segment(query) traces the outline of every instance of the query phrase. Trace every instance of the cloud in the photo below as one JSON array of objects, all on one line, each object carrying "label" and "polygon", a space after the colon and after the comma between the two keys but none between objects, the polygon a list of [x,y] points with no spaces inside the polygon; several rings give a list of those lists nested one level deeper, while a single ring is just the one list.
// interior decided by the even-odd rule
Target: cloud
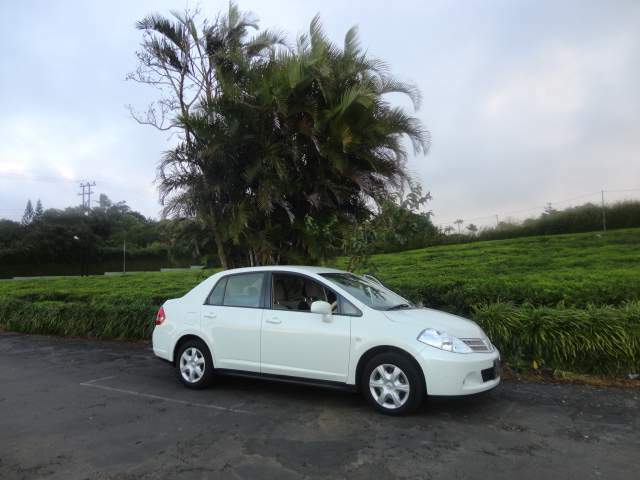
[{"label": "cloud", "polygon": [[[639,33],[640,2],[622,0],[615,3],[583,0],[550,1],[388,2],[381,0],[347,2],[328,0],[319,5],[311,2],[244,0],[239,7],[256,12],[262,26],[284,29],[291,43],[319,9],[328,35],[340,44],[349,26],[359,25],[362,44],[371,55],[384,59],[399,78],[415,82],[424,94],[423,108],[417,114],[432,132],[433,145],[428,157],[410,156],[409,167],[433,194],[432,208],[437,222],[472,218],[520,210],[596,190],[639,187],[640,163],[636,158],[640,145],[640,63]],[[147,215],[156,216],[161,208],[153,181],[158,160],[175,139],[132,122],[123,106],[128,103],[142,109],[155,96],[154,90],[124,81],[124,75],[135,67],[135,51],[141,38],[134,22],[149,13],[181,9],[186,3],[171,1],[58,2],[51,3],[28,0],[4,5],[0,38],[0,158],[0,216],[22,211],[27,199],[41,197],[46,206],[62,207],[79,203],[74,179],[96,179],[98,192],[106,193],[115,200],[124,200]],[[211,18],[223,4],[203,4],[202,8]]]}]

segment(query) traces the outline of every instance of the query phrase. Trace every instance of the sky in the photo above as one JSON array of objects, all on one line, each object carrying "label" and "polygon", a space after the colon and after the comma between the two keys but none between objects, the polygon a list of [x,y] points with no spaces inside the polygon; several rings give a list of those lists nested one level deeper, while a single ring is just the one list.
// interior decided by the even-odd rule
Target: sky
[{"label": "sky", "polygon": [[[240,0],[240,9],[255,12],[262,27],[283,30],[292,44],[318,12],[329,37],[340,44],[350,26],[358,25],[361,43],[371,56],[385,60],[397,78],[417,84],[423,95],[422,107],[414,113],[431,133],[432,145],[428,155],[409,155],[408,170],[434,196],[427,208],[433,211],[435,223],[444,225],[459,219],[487,226],[499,219],[516,219],[538,214],[549,201],[557,208],[598,200],[602,189],[608,202],[640,195],[640,2],[617,0],[542,1],[484,0],[433,1],[325,0],[318,2],[295,0]],[[46,209],[80,204],[78,181],[96,180],[95,195],[105,193],[114,201],[126,200],[132,208],[157,219],[161,209],[154,181],[158,159],[176,141],[176,137],[135,123],[125,105],[142,109],[158,95],[154,90],[124,79],[136,66],[135,52],[142,38],[134,23],[148,14],[198,6],[209,18],[227,7],[227,2],[147,0],[71,1],[20,0],[0,2],[0,217],[20,219],[27,201],[40,199]],[[390,99],[411,110],[409,102],[395,97]]]}]

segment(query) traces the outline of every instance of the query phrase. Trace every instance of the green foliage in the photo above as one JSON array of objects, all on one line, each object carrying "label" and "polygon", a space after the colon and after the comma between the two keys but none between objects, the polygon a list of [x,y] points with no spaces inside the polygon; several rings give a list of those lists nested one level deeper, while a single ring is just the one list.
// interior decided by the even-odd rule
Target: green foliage
[{"label": "green foliage", "polygon": [[[390,254],[372,256],[363,272],[371,272],[392,288],[415,301],[431,307],[470,317],[479,322],[499,347],[504,357],[513,365],[531,367],[535,359],[537,365],[587,373],[623,373],[640,370],[640,229],[593,233],[546,236],[441,246]],[[347,259],[337,261],[338,266],[346,266]]]},{"label": "green foliage", "polygon": [[[434,247],[390,254],[372,256],[369,262],[369,270],[390,286],[412,299],[429,306],[465,315],[470,314],[475,304],[509,301],[519,304],[529,303],[538,306],[554,306],[563,301],[567,306],[584,307],[589,304],[606,305],[620,305],[626,301],[640,299],[640,229],[607,232],[531,237],[510,240],[478,242]],[[342,259],[336,262],[338,266],[345,267],[348,260]]]},{"label": "green foliage", "polygon": [[93,272],[102,272],[101,268],[120,269],[122,263],[123,241],[127,244],[127,261],[131,261],[130,266],[135,265],[138,258],[152,261],[156,268],[173,264],[200,262],[207,250],[211,251],[212,243],[201,224],[191,219],[164,220],[160,221],[149,219],[129,208],[125,202],[112,203],[106,195],[101,194],[98,206],[89,211],[75,206],[64,210],[50,209],[43,211],[39,200],[32,219],[25,224],[0,219],[0,276],[29,275],[43,275],[61,273],[77,273],[83,257]]},{"label": "green foliage", "polygon": [[0,327],[16,332],[138,340],[150,337],[154,315],[161,304],[168,298],[180,297],[213,272],[200,270],[195,271],[152,273],[142,273],[110,277],[102,276],[37,280],[6,281],[0,282]]},{"label": "green foliage", "polygon": [[31,223],[35,215],[35,213],[30,199],[29,199],[26,205],[24,213],[21,221],[22,225],[27,225]]},{"label": "green foliage", "polygon": [[202,221],[213,234],[222,267],[287,262],[304,257],[315,264],[333,255],[354,224],[367,220],[373,213],[373,206],[393,192],[407,179],[406,164],[409,143],[418,154],[427,151],[430,138],[418,119],[389,103],[387,93],[407,95],[416,108],[420,99],[415,87],[395,80],[382,62],[371,58],[359,45],[355,29],[348,30],[343,45],[333,44],[324,33],[318,16],[311,21],[308,33],[299,36],[295,48],[285,49],[282,36],[264,30],[251,39],[250,30],[257,30],[256,20],[230,3],[229,11],[210,23],[203,20],[194,12],[168,19],[154,15],[137,24],[144,33],[139,67],[152,76],[138,75],[131,77],[155,87],[174,81],[187,88],[164,92],[171,98],[164,103],[173,115],[171,126],[181,130],[183,141],[163,156],[158,169],[159,192],[167,215],[193,215]]},{"label": "green foliage", "polygon": [[39,220],[41,219],[44,212],[44,211],[41,200],[39,199],[38,198],[36,205],[36,207],[34,211],[33,219],[35,220]]},{"label": "green foliage", "polygon": [[[366,269],[391,287],[415,301],[470,317],[479,322],[512,365],[531,367],[534,361],[544,367],[588,373],[624,373],[640,369],[640,228],[597,234],[574,234],[443,246],[369,257]],[[0,327],[19,332],[135,339],[148,338],[152,327],[153,315],[164,300],[181,296],[213,271],[186,271],[167,273],[145,273],[114,277],[96,277],[0,282]],[[336,264],[344,267],[349,260],[343,257]]]},{"label": "green foliage", "polygon": [[588,305],[584,308],[572,308],[561,305],[554,307],[537,307],[527,304],[521,306],[500,302],[479,305],[474,308],[473,319],[478,322],[512,365],[530,368],[534,364],[569,371],[591,373],[624,373],[640,371],[640,301],[633,301],[617,306],[600,306]]},{"label": "green foliage", "polygon": [[431,212],[420,211],[431,198],[430,192],[423,193],[421,185],[410,181],[408,184],[410,189],[407,195],[401,193],[393,194],[380,203],[379,211],[364,226],[367,232],[367,236],[369,252],[374,252],[378,253],[400,251],[425,247],[434,242],[438,233],[436,228],[431,221]]}]

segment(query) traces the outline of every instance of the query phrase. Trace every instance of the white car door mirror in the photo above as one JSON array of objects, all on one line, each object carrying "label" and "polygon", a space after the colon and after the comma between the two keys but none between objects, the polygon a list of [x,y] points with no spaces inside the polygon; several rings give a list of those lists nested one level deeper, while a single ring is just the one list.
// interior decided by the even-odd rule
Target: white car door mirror
[{"label": "white car door mirror", "polygon": [[310,309],[312,313],[315,313],[327,315],[331,315],[332,313],[332,308],[331,304],[325,301],[314,301],[311,305]]}]

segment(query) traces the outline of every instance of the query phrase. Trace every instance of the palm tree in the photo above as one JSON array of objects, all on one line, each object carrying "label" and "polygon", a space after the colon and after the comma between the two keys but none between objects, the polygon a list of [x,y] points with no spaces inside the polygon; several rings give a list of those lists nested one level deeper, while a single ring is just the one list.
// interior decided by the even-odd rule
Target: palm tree
[{"label": "palm tree", "polygon": [[167,215],[190,215],[203,219],[213,233],[222,266],[226,268],[235,263],[269,263],[284,260],[320,260],[338,250],[345,231],[372,214],[372,205],[385,199],[407,180],[405,138],[409,138],[416,152],[425,153],[430,139],[418,120],[384,100],[387,93],[406,93],[417,107],[421,98],[414,86],[394,80],[384,63],[367,57],[359,46],[355,28],[348,31],[342,49],[328,41],[316,16],[311,23],[309,33],[299,37],[295,50],[280,49],[284,37],[266,30],[249,39],[248,32],[258,27],[255,19],[231,4],[228,13],[211,25],[205,23],[197,30],[193,16],[175,14],[173,22],[155,15],[138,24],[146,33],[145,58],[159,61],[174,75],[168,80],[178,101],[165,103],[173,107],[173,125],[184,133],[179,145],[165,154],[157,170],[161,197]]},{"label": "palm tree", "polygon": [[461,227],[464,222],[462,219],[456,219],[458,220],[454,221],[454,224],[456,224],[458,228],[458,233],[461,234]]},{"label": "palm tree", "polygon": [[219,142],[234,129],[238,133],[240,123],[221,113],[220,104],[242,99],[243,78],[252,65],[268,58],[272,49],[284,42],[281,35],[266,30],[250,39],[249,31],[259,28],[253,15],[240,12],[235,3],[230,3],[228,12],[211,25],[205,21],[196,27],[196,13],[172,13],[173,19],[151,14],[137,24],[144,33],[142,49],[138,54],[140,67],[128,78],[164,89],[165,96],[149,108],[145,117],[134,116],[140,123],[152,125],[160,129],[178,128],[182,135],[182,142],[174,149],[165,154],[158,168],[158,182],[165,215],[186,215],[199,217],[208,225],[213,234],[221,263],[225,269],[231,266],[228,244],[234,231],[243,223],[243,217],[233,200],[233,189],[239,186],[231,180],[242,176],[242,171],[227,150],[220,147]]},{"label": "palm tree", "polygon": [[280,52],[270,63],[259,66],[256,87],[256,102],[264,120],[261,132],[268,132],[261,141],[262,153],[257,173],[261,181],[264,205],[257,205],[259,211],[266,205],[269,212],[277,202],[279,207],[273,216],[281,221],[288,218],[294,230],[298,231],[294,246],[309,254],[314,240],[306,227],[311,223],[321,231],[325,225],[349,226],[372,215],[371,206],[385,199],[408,178],[405,166],[407,155],[402,139],[408,138],[418,153],[427,152],[430,137],[417,120],[398,108],[393,107],[384,99],[387,93],[407,94],[417,108],[421,97],[415,87],[395,80],[382,62],[368,58],[360,48],[355,27],[348,31],[342,49],[328,41],[317,16],[310,23],[309,34],[299,37],[295,52]]}]

